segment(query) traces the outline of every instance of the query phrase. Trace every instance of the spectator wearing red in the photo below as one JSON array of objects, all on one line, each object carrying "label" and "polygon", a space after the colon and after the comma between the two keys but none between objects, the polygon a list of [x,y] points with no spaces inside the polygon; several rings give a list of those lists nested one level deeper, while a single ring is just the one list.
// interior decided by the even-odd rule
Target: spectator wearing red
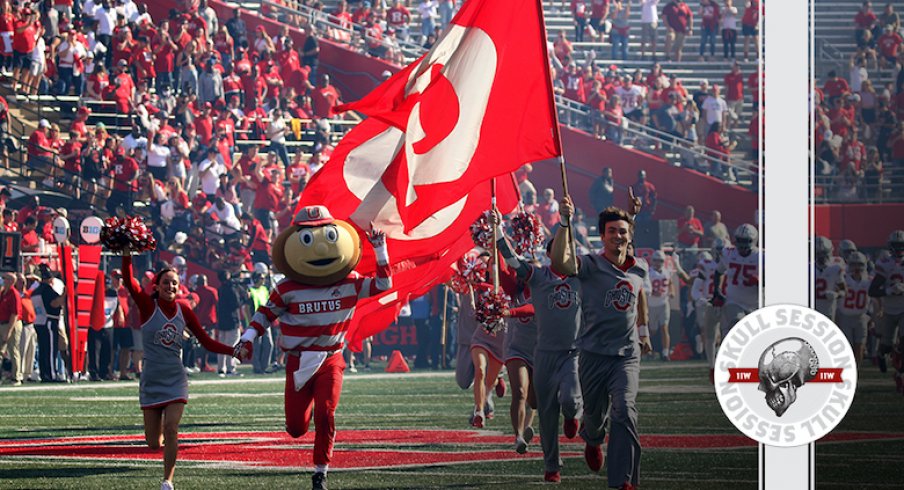
[{"label": "spectator wearing red", "polygon": [[863,165],[867,157],[867,153],[865,145],[859,139],[858,132],[855,128],[847,134],[842,145],[840,153],[841,159],[839,172],[843,172],[850,170],[855,173],[861,172]]},{"label": "spectator wearing red", "polygon": [[823,87],[824,92],[829,98],[829,102],[832,103],[832,99],[837,98],[850,93],[850,88],[846,80],[838,76],[836,70],[831,70],[828,74],[828,78]]},{"label": "spectator wearing red", "polygon": [[[127,154],[123,152],[117,155],[111,167],[112,181],[112,185],[113,191],[106,201],[106,208],[110,215],[118,215],[117,208],[121,207],[126,214],[132,214],[132,184],[140,171],[139,162],[132,156],[135,154]],[[140,148],[136,148],[133,152],[144,152]]]},{"label": "spectator wearing red", "polygon": [[884,67],[889,66],[898,68],[898,54],[902,43],[904,43],[904,38],[890,26],[886,26],[885,31],[878,39],[877,42],[880,54],[881,66]]},{"label": "spectator wearing red", "polygon": [[701,60],[706,61],[705,51],[706,45],[709,44],[710,50],[709,55],[712,59],[715,55],[715,45],[716,35],[719,31],[720,17],[721,13],[718,4],[712,0],[702,0],[700,8],[701,26],[701,42],[699,52]]},{"label": "spectator wearing red", "polygon": [[37,129],[29,136],[27,148],[29,166],[45,175],[51,170],[52,158],[53,155],[49,135],[50,123],[45,119],[41,119]]},{"label": "spectator wearing red", "polygon": [[677,238],[678,243],[684,248],[695,248],[699,246],[701,241],[705,234],[703,224],[699,219],[695,217],[695,208],[689,204],[685,209],[684,215],[677,220],[678,235]]},{"label": "spectator wearing red", "polygon": [[555,198],[553,189],[547,188],[542,191],[542,196],[535,210],[542,224],[546,230],[551,232],[559,222],[560,218],[559,213],[559,207],[558,202]]},{"label": "spectator wearing red", "polygon": [[259,220],[258,220],[251,215],[246,213],[242,217],[247,235],[251,237],[251,244],[250,246],[253,262],[262,262],[269,265],[270,263],[271,243],[269,238],[269,234],[263,227]]},{"label": "spectator wearing red", "polygon": [[128,67],[128,62],[124,60],[119,60],[117,74],[111,83],[114,88],[113,98],[116,103],[116,109],[119,114],[131,114],[132,110],[132,101],[134,97],[135,90],[135,86]]},{"label": "spectator wearing red", "polygon": [[830,121],[830,128],[833,134],[843,138],[854,128],[856,121],[856,109],[850,101],[848,97],[840,97],[832,99],[831,108],[827,114]]},{"label": "spectator wearing red", "polygon": [[0,5],[0,41],[2,41],[2,46],[0,46],[0,67],[7,70],[13,69],[13,49],[12,44],[15,28],[16,18],[9,2],[3,1]]},{"label": "spectator wearing red", "polygon": [[409,37],[409,28],[411,20],[411,13],[405,6],[402,0],[397,0],[387,13],[387,24],[396,31],[397,38],[402,41],[407,41]]},{"label": "spectator wearing red", "polygon": [[583,78],[582,74],[577,69],[575,61],[570,61],[564,71],[561,78],[565,88],[564,96],[572,100],[582,103],[586,103],[586,96]]},{"label": "spectator wearing red", "polygon": [[256,192],[252,206],[253,210],[253,215],[262,225],[266,231],[268,231],[271,242],[277,227],[275,220],[276,213],[280,210],[283,191],[281,187],[276,183],[279,177],[279,168],[268,168],[266,172],[260,166],[256,166],[253,174],[254,178],[252,182],[256,185]]},{"label": "spectator wearing red", "polygon": [[313,114],[317,118],[328,118],[332,117],[331,109],[341,103],[341,95],[337,89],[331,85],[329,75],[323,73],[320,77],[320,82],[318,86],[311,94]]},{"label": "spectator wearing red", "polygon": [[875,45],[876,40],[873,36],[873,32],[877,24],[878,19],[872,8],[871,1],[864,1],[854,18],[855,34],[855,41],[858,48],[865,49]]},{"label": "spectator wearing red", "polygon": [[663,9],[662,14],[667,30],[665,53],[667,59],[681,62],[686,37],[692,35],[693,31],[693,13],[688,5],[682,0],[671,0]]},{"label": "spectator wearing red", "polygon": [[[747,79],[747,86],[752,98],[752,109],[755,109],[759,107],[759,103],[761,90],[761,86],[765,79],[765,71],[756,70],[749,75]],[[761,91],[765,92],[765,87],[763,87]]]},{"label": "spectator wearing red", "polygon": [[636,218],[639,221],[647,221],[653,219],[658,202],[658,196],[656,188],[652,183],[647,180],[647,173],[643,170],[639,170],[637,174],[637,180],[632,186],[633,193],[635,197],[640,199],[642,204],[642,209]]},{"label": "spectator wearing red", "polygon": [[32,62],[32,53],[37,43],[37,34],[40,27],[40,13],[32,10],[28,8],[24,8],[20,13],[19,17],[14,24],[14,31],[12,39],[13,59],[14,70],[13,71],[13,92],[24,92],[26,88],[23,84],[24,79],[30,73]]},{"label": "spectator wearing red", "polygon": [[742,34],[744,37],[744,60],[746,63],[749,59],[749,50],[751,42],[754,44],[755,52],[757,56],[760,51],[758,28],[760,13],[760,0],[747,0],[742,20]]},{"label": "spectator wearing red", "polygon": [[[197,287],[194,292],[197,294],[199,301],[195,311],[200,325],[211,335],[217,323],[217,311],[216,307],[219,299],[219,293],[217,289],[209,286],[207,276],[199,273],[197,281]],[[207,354],[202,348],[200,358],[201,372],[211,372],[215,370],[207,365],[208,359]]]},{"label": "spectator wearing red", "polygon": [[604,26],[603,24],[605,19],[609,16],[610,4],[610,0],[590,0],[590,5],[591,9],[590,14],[590,24],[593,28],[595,32],[601,35],[605,32]]},{"label": "spectator wearing red", "polygon": [[744,94],[744,76],[741,72],[740,66],[737,62],[733,62],[731,72],[724,77],[725,94],[725,98],[728,108],[728,114],[726,130],[730,130],[733,122],[739,121],[743,110]]},{"label": "spectator wearing red", "polygon": [[730,154],[736,143],[730,141],[722,132],[722,125],[718,122],[714,122],[710,127],[705,140],[706,154],[714,159],[711,163],[710,169],[711,173],[720,177],[729,178],[732,174],[731,169],[725,165],[729,162]]},{"label": "spectator wearing red", "polygon": [[574,20],[575,30],[575,42],[583,42],[588,18],[585,0],[571,0],[570,10]]}]

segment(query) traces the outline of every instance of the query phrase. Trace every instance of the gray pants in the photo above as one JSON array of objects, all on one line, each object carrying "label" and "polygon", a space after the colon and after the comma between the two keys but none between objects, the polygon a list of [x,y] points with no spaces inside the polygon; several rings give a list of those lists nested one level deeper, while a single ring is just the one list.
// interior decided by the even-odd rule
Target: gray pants
[{"label": "gray pants", "polygon": [[269,369],[273,350],[273,342],[271,329],[267,329],[265,334],[261,335],[254,339],[253,344],[252,364],[254,373],[260,374]]},{"label": "gray pants", "polygon": [[562,465],[559,449],[559,418],[560,410],[565,419],[576,419],[581,417],[583,404],[578,376],[578,350],[562,351],[543,351],[537,350],[534,355],[534,374],[533,381],[537,402],[541,444],[544,456],[545,470],[549,472],[559,471]]},{"label": "gray pants", "polygon": [[641,449],[637,428],[637,418],[636,399],[639,383],[639,357],[605,356],[582,351],[579,360],[579,376],[584,404],[583,427],[579,433],[588,445],[600,446],[606,437],[605,421],[608,410],[610,425],[610,435],[606,453],[606,463],[609,486],[618,488],[627,482],[637,486],[639,478],[639,466]]},{"label": "gray pants", "polygon": [[[238,361],[231,355],[218,354],[218,370],[221,372],[226,372],[231,373],[235,372]],[[217,340],[222,343],[231,346],[237,343],[239,336],[239,329],[230,330],[217,330]]]},{"label": "gray pants", "polygon": [[474,368],[471,356],[470,348],[470,344],[457,343],[456,357],[455,376],[456,382],[461,389],[465,390],[469,388],[473,382],[474,378]]}]

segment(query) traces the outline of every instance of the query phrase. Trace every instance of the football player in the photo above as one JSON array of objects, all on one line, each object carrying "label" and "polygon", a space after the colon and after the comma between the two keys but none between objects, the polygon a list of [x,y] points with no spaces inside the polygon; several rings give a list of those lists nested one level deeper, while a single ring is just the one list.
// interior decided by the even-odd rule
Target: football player
[{"label": "football player", "polygon": [[815,304],[816,310],[834,321],[837,301],[837,297],[844,297],[845,286],[844,273],[844,261],[839,257],[833,257],[833,246],[830,240],[823,236],[817,236],[814,241],[815,255],[815,290],[816,300]]},{"label": "football player", "polygon": [[868,328],[870,303],[869,293],[870,279],[866,271],[867,260],[864,254],[854,251],[848,255],[848,270],[844,276],[845,286],[845,295],[838,305],[837,316],[837,323],[853,347],[858,369],[861,364],[864,354]]},{"label": "football player", "polygon": [[[757,308],[759,303],[759,264],[761,252],[758,248],[758,231],[752,224],[742,224],[734,232],[735,248],[725,249],[717,265],[714,283],[718,286],[714,287],[712,305],[721,307],[720,327],[722,338],[726,336],[729,330],[742,318]],[[723,281],[725,294],[723,294]]]},{"label": "football player", "polygon": [[651,336],[655,336],[660,333],[662,360],[666,361],[670,360],[670,341],[669,326],[671,306],[670,300],[675,294],[672,278],[673,274],[677,274],[684,281],[690,281],[690,276],[681,268],[679,259],[674,256],[673,267],[666,267],[666,257],[663,251],[657,250],[652,254],[649,278],[651,287],[649,303],[649,328]]},{"label": "football player", "polygon": [[[710,368],[710,382],[714,382],[714,369],[716,346],[718,335],[717,327],[720,321],[721,307],[713,305],[712,301],[715,289],[715,281],[717,265],[725,249],[730,245],[721,239],[717,238],[713,242],[711,252],[701,252],[697,266],[694,272],[694,279],[691,291],[691,296],[695,304],[697,326],[701,334],[704,349]],[[721,295],[725,296],[725,281],[721,285]]]},{"label": "football player", "polygon": [[844,263],[849,263],[849,259],[852,253],[857,252],[858,250],[856,245],[853,241],[845,239],[839,242],[839,251],[840,257],[846,262]]},{"label": "football player", "polygon": [[881,333],[879,353],[881,370],[885,354],[892,353],[893,365],[896,371],[894,376],[899,394],[904,392],[904,378],[902,378],[902,367],[900,351],[900,338],[904,330],[902,326],[904,322],[904,230],[895,230],[890,235],[888,241],[889,257],[877,260],[875,274],[868,291],[870,296],[881,300],[883,313],[881,317]]}]

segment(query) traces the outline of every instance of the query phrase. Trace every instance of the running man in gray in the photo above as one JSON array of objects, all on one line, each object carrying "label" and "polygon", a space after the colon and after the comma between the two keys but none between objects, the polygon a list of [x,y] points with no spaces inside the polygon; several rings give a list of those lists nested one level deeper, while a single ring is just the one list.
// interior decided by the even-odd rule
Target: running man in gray
[{"label": "running man in gray", "polygon": [[[576,435],[583,407],[578,376],[578,353],[575,343],[581,321],[580,292],[580,281],[575,277],[568,277],[558,273],[550,267],[539,267],[519,258],[501,231],[497,229],[498,247],[508,266],[514,270],[520,279],[528,284],[537,327],[536,347],[533,357],[533,385],[536,398],[540,430],[540,439],[544,457],[545,471],[544,480],[553,483],[559,482],[562,465],[559,448],[559,423],[560,411],[564,416],[563,433],[570,439]],[[552,241],[546,246],[549,254]]]},{"label": "running man in gray", "polygon": [[648,272],[645,264],[628,255],[627,248],[633,237],[635,220],[625,211],[611,206],[599,214],[599,228],[603,246],[602,255],[591,254],[575,257],[573,238],[570,221],[575,208],[567,195],[560,204],[561,226],[556,233],[551,252],[552,267],[569,276],[576,276],[580,283],[582,316],[583,320],[576,343],[579,351],[579,375],[584,405],[583,426],[580,433],[585,442],[585,459],[591,471],[599,471],[604,463],[601,445],[605,438],[605,419],[608,410],[610,423],[607,469],[609,487],[632,490],[638,485],[641,448],[637,428],[636,397],[639,383],[640,355],[652,351],[646,317],[646,300],[642,285]]}]

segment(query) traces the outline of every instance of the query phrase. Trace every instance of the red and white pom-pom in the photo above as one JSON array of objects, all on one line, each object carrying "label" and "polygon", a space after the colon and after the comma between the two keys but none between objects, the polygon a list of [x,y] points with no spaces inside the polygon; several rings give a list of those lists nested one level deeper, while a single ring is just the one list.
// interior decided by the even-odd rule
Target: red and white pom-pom
[{"label": "red and white pom-pom", "polygon": [[510,307],[511,299],[508,295],[501,291],[495,291],[490,287],[478,289],[475,299],[476,310],[475,313],[475,318],[482,327],[490,334],[494,334],[505,329],[506,322],[503,312]]},{"label": "red and white pom-pom", "polygon": [[112,217],[106,220],[100,234],[101,242],[103,246],[112,251],[121,252],[127,250],[136,253],[140,253],[156,249],[156,240],[151,232],[139,217],[128,217],[124,218]]},{"label": "red and white pom-pom", "polygon": [[464,294],[468,292],[471,286],[486,281],[487,265],[477,252],[473,251],[461,257],[456,263],[455,272],[452,276],[451,281],[451,285],[454,291],[460,294]]},{"label": "red and white pom-pom", "polygon": [[527,212],[519,212],[510,218],[510,225],[512,229],[512,235],[513,245],[517,254],[524,255],[533,250],[543,242],[543,235],[541,223],[536,214]]},{"label": "red and white pom-pom", "polygon": [[488,250],[492,247],[493,241],[493,228],[490,223],[491,210],[490,212],[489,210],[482,213],[480,217],[471,225],[471,230],[472,238],[475,244],[480,247]]}]

